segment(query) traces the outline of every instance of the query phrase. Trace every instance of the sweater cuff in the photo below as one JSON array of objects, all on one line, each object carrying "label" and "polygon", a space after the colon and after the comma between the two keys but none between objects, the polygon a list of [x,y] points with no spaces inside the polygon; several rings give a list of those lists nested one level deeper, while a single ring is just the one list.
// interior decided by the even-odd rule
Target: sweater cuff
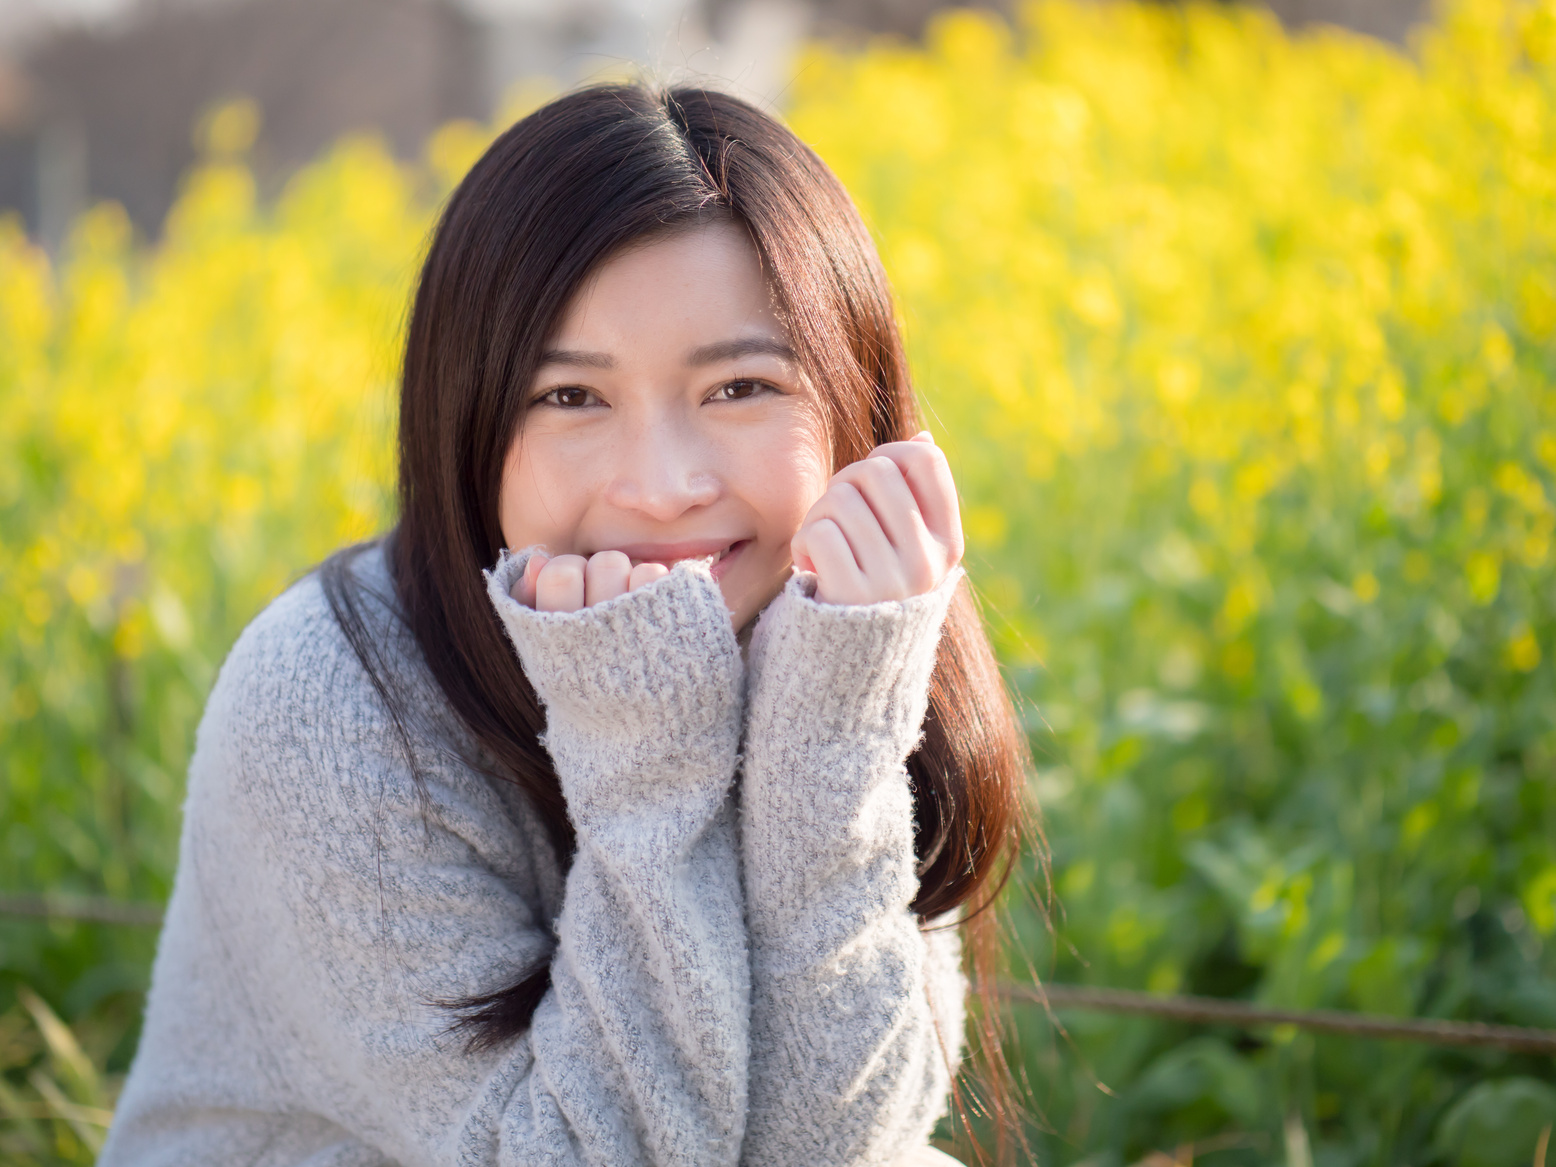
[{"label": "sweater cuff", "polygon": [[760,618],[750,646],[751,689],[748,738],[762,731],[784,734],[784,740],[820,742],[888,736],[906,757],[920,736],[940,634],[951,601],[965,573],[956,566],[933,591],[903,600],[864,605],[834,605],[815,600],[816,576],[798,572]]},{"label": "sweater cuff", "polygon": [[526,673],[548,712],[548,734],[559,716],[575,726],[612,736],[645,734],[673,725],[684,732],[715,728],[738,716],[743,678],[741,654],[721,592],[705,563],[684,560],[658,581],[573,613],[541,612],[521,604],[510,594],[534,548],[514,554],[504,550],[494,569],[484,572],[488,594]]}]

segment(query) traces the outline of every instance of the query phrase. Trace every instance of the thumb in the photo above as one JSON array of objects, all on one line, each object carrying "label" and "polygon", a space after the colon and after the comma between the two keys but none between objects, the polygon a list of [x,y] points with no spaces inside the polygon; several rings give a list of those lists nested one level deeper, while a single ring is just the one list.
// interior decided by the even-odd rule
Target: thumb
[{"label": "thumb", "polygon": [[791,558],[795,567],[800,571],[815,572],[814,564],[807,552],[804,539],[804,532],[803,527],[791,540]]}]

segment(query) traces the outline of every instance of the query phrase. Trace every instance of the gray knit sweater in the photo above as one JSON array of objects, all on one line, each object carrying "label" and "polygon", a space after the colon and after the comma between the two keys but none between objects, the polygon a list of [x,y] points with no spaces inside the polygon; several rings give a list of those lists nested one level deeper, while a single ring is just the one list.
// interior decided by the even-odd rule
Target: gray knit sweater
[{"label": "gray knit sweater", "polygon": [[[480,758],[387,601],[371,620],[374,641],[408,704],[425,794],[418,789],[382,702],[310,577],[275,601],[239,638],[210,697],[191,765],[179,867],[156,962],[142,1040],[100,1162],[107,1167],[285,1165],[773,1164],[788,1167],[890,1163],[927,1141],[961,1051],[963,988],[954,929],[922,932],[908,906],[915,892],[911,799],[903,763],[919,735],[939,631],[956,580],[910,601],[847,608],[815,602],[813,577],[796,576],[760,618],[745,661],[706,566],[682,563],[655,584],[575,614],[535,613],[508,596],[524,558],[505,556],[488,578],[490,597],[546,709],[545,744],[555,763],[579,845],[565,876],[527,799],[465,761]],[[468,1054],[440,1002],[493,991],[548,958],[553,979],[527,1034],[492,1052]],[[355,570],[382,597],[392,594],[380,551],[368,553]]]}]

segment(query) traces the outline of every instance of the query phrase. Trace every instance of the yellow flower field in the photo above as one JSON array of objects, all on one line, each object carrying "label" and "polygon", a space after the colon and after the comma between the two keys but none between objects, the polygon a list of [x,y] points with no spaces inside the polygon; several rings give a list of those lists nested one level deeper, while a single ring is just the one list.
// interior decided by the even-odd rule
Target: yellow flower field
[{"label": "yellow flower field", "polygon": [[[921,396],[963,484],[973,573],[1032,736],[1060,911],[1049,930],[1019,895],[1012,904],[1012,974],[1334,1008],[1556,1026],[1556,641],[1556,2],[1457,0],[1404,52],[1333,30],[1292,36],[1255,9],[1041,0],[1015,28],[967,11],[941,17],[924,45],[810,50],[785,113],[855,193],[895,281]],[[206,154],[154,247],[135,239],[115,206],[84,215],[56,266],[7,222],[0,237],[0,892],[51,889],[160,902],[174,863],[182,776],[203,697],[232,638],[269,598],[331,549],[390,522],[392,403],[398,330],[434,208],[493,130],[453,124],[408,164],[371,139],[345,140],[263,205],[244,164],[255,113],[241,102],[213,112],[199,128]],[[1233,1162],[1526,1164],[1556,1111],[1556,1075],[1537,1059],[1271,1032],[1194,1030],[1137,1018],[1065,1013],[1063,1037],[1036,1011],[1018,1015],[1016,1058],[1032,1099],[1031,1141],[1042,1163],[1132,1164],[1156,1149]],[[153,938],[130,928],[0,921],[0,1162],[86,1162],[129,1056]]]}]

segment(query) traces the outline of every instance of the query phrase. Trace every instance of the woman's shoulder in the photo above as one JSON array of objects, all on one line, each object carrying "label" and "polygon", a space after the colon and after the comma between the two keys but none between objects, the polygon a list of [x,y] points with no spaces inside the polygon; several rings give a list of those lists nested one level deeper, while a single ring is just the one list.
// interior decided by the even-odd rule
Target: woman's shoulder
[{"label": "woman's shoulder", "polygon": [[[367,674],[330,601],[323,576],[328,564],[308,572],[268,604],[240,634],[220,671],[216,689],[237,689],[254,698],[268,692],[285,702],[324,688],[343,697],[362,687],[372,688]],[[380,654],[398,639],[393,633],[393,595],[380,546],[364,549],[347,567],[356,590],[365,633]]]},{"label": "woman's shoulder", "polygon": [[[371,546],[345,561],[335,579],[349,586],[349,600],[356,615],[357,645],[347,634],[323,576],[329,565],[307,574],[270,603],[242,632],[220,670],[200,731],[200,745],[229,746],[317,754],[321,748],[380,747],[396,731],[395,714],[412,733],[427,734],[446,718],[436,717],[441,702],[409,630],[401,619],[381,546]],[[386,696],[394,694],[401,709],[392,712]],[[363,658],[372,662],[378,685]],[[405,710],[413,710],[418,716],[407,720]]]},{"label": "woman's shoulder", "polygon": [[276,854],[321,856],[353,877],[377,882],[392,863],[437,851],[438,839],[459,841],[443,856],[449,869],[466,860],[491,869],[532,890],[542,885],[534,871],[551,852],[530,810],[510,803],[479,762],[480,752],[433,680],[398,609],[381,549],[373,546],[348,563],[364,649],[378,674],[379,688],[343,628],[319,571],[304,577],[266,607],[241,634],[224,664],[207,704],[190,767],[185,823],[205,845],[231,843],[236,834],[266,840]]},{"label": "woman's shoulder", "polygon": [[545,842],[526,815],[508,808],[496,783],[468,760],[466,741],[447,732],[453,709],[432,686],[409,631],[396,614],[381,551],[372,547],[348,564],[366,651],[388,693],[400,699],[393,711],[343,629],[319,571],[304,577],[270,603],[242,632],[221,670],[206,706],[189,769],[179,879],[194,881],[212,927],[249,929],[266,911],[305,920],[318,937],[377,918],[387,905],[402,935],[425,935],[462,916],[449,889],[468,886],[478,895],[548,907],[553,883]]}]

